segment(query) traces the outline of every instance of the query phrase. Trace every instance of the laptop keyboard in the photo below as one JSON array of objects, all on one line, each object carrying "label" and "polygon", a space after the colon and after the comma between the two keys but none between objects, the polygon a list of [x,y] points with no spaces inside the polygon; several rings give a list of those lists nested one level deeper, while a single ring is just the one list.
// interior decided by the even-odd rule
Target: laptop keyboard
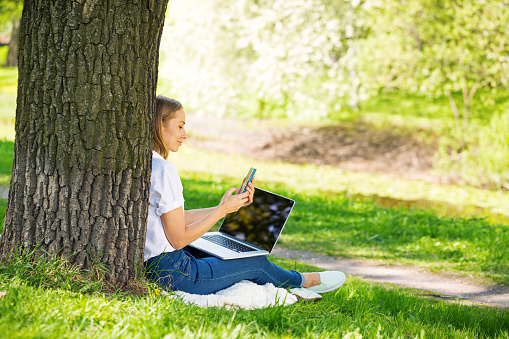
[{"label": "laptop keyboard", "polygon": [[202,236],[202,238],[221,246],[229,249],[239,253],[244,252],[245,252],[255,251],[255,249],[230,239],[226,237],[221,236],[221,235],[214,234],[212,235],[206,235]]}]

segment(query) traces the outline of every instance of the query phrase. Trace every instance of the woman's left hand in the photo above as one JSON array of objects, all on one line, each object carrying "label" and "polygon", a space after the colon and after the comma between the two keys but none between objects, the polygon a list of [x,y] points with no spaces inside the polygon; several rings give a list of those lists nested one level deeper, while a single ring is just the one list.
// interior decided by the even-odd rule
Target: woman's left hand
[{"label": "woman's left hand", "polygon": [[250,205],[253,201],[254,197],[255,189],[253,182],[249,182],[248,186],[247,186],[246,190],[249,194],[248,199],[244,206],[246,206]]}]

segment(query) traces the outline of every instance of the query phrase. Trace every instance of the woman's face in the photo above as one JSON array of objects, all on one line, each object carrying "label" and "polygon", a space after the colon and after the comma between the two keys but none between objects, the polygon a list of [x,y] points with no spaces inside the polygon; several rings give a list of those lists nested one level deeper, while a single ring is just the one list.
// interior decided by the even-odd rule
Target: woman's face
[{"label": "woman's face", "polygon": [[183,140],[187,138],[187,135],[184,127],[185,123],[185,113],[182,108],[175,113],[166,126],[162,125],[162,135],[163,141],[166,147],[172,152],[177,152],[179,148],[182,144]]}]

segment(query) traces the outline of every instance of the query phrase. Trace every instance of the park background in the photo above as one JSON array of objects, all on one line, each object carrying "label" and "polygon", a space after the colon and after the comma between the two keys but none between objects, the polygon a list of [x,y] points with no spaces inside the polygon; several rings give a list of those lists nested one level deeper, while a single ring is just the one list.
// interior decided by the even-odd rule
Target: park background
[{"label": "park background", "polygon": [[[432,271],[470,277],[486,284],[508,284],[509,145],[508,34],[509,9],[507,1],[300,1],[170,1],[161,48],[158,93],[180,99],[189,113],[189,142],[173,159],[181,171],[190,207],[209,206],[252,165],[259,168],[258,185],[296,198],[300,210],[296,210],[280,245],[331,255],[417,265]],[[170,308],[188,320],[195,311],[204,318],[221,318],[220,325],[209,321],[200,328],[211,336],[224,334],[286,336],[339,336],[356,333],[371,337],[378,333],[387,337],[432,335],[438,337],[507,336],[507,312],[458,306],[416,297],[411,292],[382,288],[356,279],[328,300],[325,308],[307,306],[305,311],[273,309],[240,315],[235,321],[227,311],[201,311],[175,302],[161,301],[153,293],[144,299],[104,296],[135,309],[146,303]],[[33,317],[27,309],[12,316],[10,325],[29,321],[33,327],[12,327],[9,333],[36,334],[36,330],[53,331],[69,328],[79,333],[127,335],[128,329],[117,324],[135,321],[128,317],[99,324],[90,323],[90,314],[70,315],[71,323],[62,325],[49,315]],[[0,70],[0,184],[8,187],[11,170],[17,76],[16,67]],[[55,282],[41,283],[49,274],[40,268],[40,276],[17,274],[19,294],[48,294],[71,305],[65,312],[81,312],[76,294],[100,291],[100,284],[63,286]],[[167,333],[197,335],[198,328],[176,326]],[[7,58],[7,45],[0,47],[0,64]],[[10,32],[12,20],[2,17],[5,32]],[[357,146],[353,155],[345,151],[345,145]],[[5,212],[6,199],[1,200],[0,218]],[[92,296],[89,302],[101,304],[101,297]],[[135,323],[138,329],[152,324]],[[296,322],[294,311],[304,320]]]}]

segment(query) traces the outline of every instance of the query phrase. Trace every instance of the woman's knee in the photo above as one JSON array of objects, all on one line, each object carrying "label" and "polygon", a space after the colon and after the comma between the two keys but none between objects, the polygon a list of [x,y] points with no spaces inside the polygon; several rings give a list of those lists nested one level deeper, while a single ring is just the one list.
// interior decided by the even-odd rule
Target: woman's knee
[{"label": "woman's knee", "polygon": [[265,256],[258,256],[256,257],[252,257],[252,262],[250,263],[251,267],[255,268],[256,271],[261,272],[269,273],[270,272],[274,272],[274,270],[278,271],[279,267],[274,264]]},{"label": "woman's knee", "polygon": [[245,258],[248,259],[250,265],[253,265],[253,267],[263,267],[272,264],[265,255],[260,255],[262,256],[256,256]]}]

